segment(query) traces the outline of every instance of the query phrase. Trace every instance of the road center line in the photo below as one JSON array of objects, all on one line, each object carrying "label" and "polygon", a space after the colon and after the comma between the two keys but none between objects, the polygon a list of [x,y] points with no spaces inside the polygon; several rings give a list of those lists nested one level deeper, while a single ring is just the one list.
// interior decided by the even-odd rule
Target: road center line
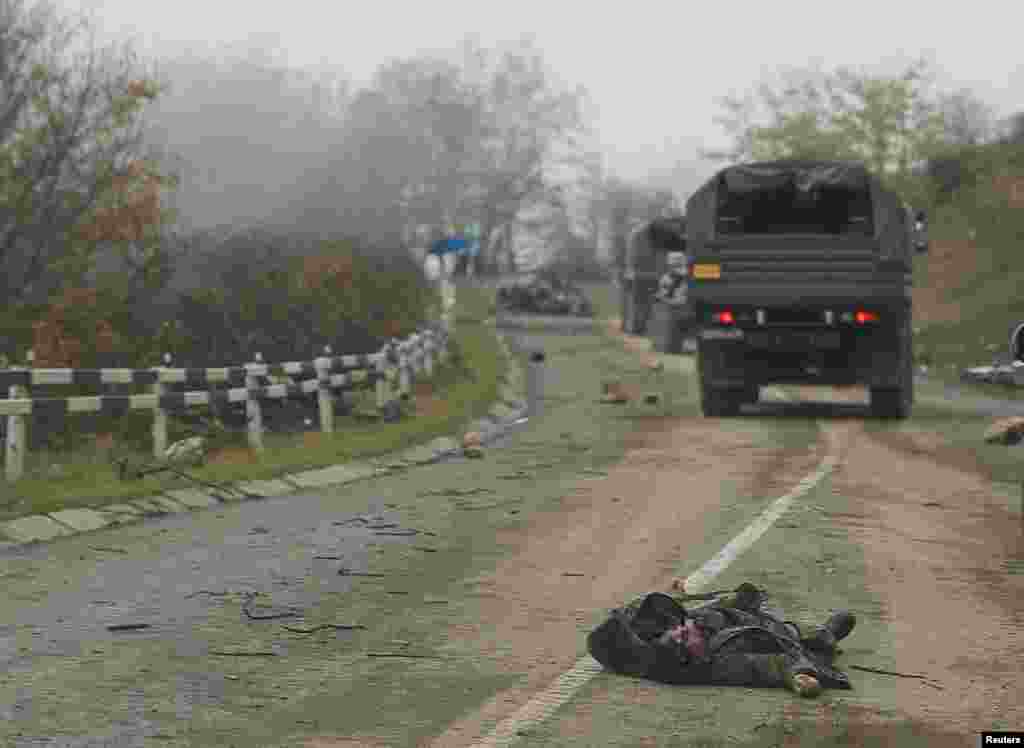
[{"label": "road center line", "polygon": [[[799,481],[792,490],[777,499],[740,533],[724,546],[720,551],[686,579],[685,588],[688,593],[698,593],[759,539],[786,511],[792,502],[809,492],[834,470],[838,462],[836,440],[828,433],[828,452],[814,471]],[[602,666],[588,654],[576,661],[574,666],[559,676],[543,691],[535,696],[512,715],[498,723],[489,734],[472,744],[472,748],[487,748],[512,745],[521,737],[520,733],[543,722],[595,676],[603,671]]]}]

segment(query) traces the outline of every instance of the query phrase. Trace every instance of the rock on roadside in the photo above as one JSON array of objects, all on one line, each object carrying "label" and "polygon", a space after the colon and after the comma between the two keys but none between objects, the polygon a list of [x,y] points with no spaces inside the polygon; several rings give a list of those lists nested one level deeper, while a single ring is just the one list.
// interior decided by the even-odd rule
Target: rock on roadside
[{"label": "rock on roadside", "polygon": [[206,458],[206,442],[204,438],[198,436],[188,438],[171,444],[164,453],[164,460],[168,463],[175,465],[200,465],[204,463]]},{"label": "rock on roadside", "polygon": [[1001,419],[992,424],[985,432],[984,439],[986,443],[992,444],[1015,445],[1024,440],[1024,417],[1016,416]]}]

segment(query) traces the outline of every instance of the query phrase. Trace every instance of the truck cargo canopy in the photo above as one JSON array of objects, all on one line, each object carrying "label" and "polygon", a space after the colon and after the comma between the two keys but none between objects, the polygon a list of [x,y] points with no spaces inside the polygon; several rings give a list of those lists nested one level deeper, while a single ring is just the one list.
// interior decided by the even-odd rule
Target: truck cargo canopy
[{"label": "truck cargo canopy", "polygon": [[716,237],[725,240],[736,235],[817,235],[863,237],[877,240],[884,255],[903,255],[909,239],[905,208],[897,195],[884,187],[862,164],[854,162],[787,160],[736,165],[720,170],[687,201],[687,233],[694,250],[699,252],[706,241]]},{"label": "truck cargo canopy", "polygon": [[854,191],[866,191],[870,189],[870,176],[861,164],[842,162],[793,161],[766,162],[733,166],[720,173],[728,193],[741,194],[761,190],[775,190],[795,187],[797,191],[808,192],[822,188],[838,188]]},{"label": "truck cargo canopy", "polygon": [[627,248],[627,266],[638,269],[651,270],[661,265],[667,252],[686,252],[686,217],[677,216],[668,218],[659,218],[642,225],[631,234]]},{"label": "truck cargo canopy", "polygon": [[717,234],[853,234],[869,236],[874,234],[870,185],[868,175],[856,165],[807,162],[775,162],[771,163],[735,166],[722,172],[718,187],[715,230]]}]

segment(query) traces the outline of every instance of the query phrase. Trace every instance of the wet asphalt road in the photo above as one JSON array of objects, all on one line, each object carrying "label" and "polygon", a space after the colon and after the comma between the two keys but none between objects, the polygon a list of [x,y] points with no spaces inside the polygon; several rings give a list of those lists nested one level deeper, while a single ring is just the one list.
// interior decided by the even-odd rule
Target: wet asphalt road
[{"label": "wet asphalt road", "polygon": [[[214,511],[222,520],[215,523],[184,514],[147,521],[144,531],[137,526],[57,542],[81,544],[80,564],[90,567],[83,577],[81,568],[67,569],[63,589],[58,583],[51,546],[40,545],[0,551],[0,579],[9,578],[18,587],[18,597],[6,600],[0,613],[0,669],[8,683],[59,661],[53,658],[82,656],[84,647],[94,647],[129,637],[136,642],[172,643],[178,656],[205,657],[213,645],[194,636],[193,629],[229,599],[236,605],[255,593],[250,609],[256,616],[312,611],[323,594],[349,592],[355,577],[338,574],[341,567],[353,572],[367,572],[371,544],[421,542],[391,509],[386,497],[373,498],[360,512],[330,512],[318,491],[282,497],[219,507]],[[139,692],[136,704],[126,702],[122,719],[103,734],[77,738],[15,738],[14,748],[97,748],[101,746],[142,746],[155,728],[145,717],[144,696]],[[554,376],[538,361],[526,366],[527,413],[519,422],[501,427],[492,424],[483,434],[484,441],[496,449],[542,414],[544,378]],[[224,679],[205,672],[178,683],[178,715],[187,720],[193,706],[216,702]],[[0,701],[0,719],[14,723],[32,716],[33,694],[21,687],[12,701]],[[527,335],[514,335],[508,341],[513,350],[532,351],[539,345]],[[107,626],[146,624],[146,629],[109,632]],[[274,642],[272,651],[281,656],[287,655],[287,642]],[[117,545],[120,533],[132,533],[124,548]],[[39,580],[26,594],[23,581]],[[458,455],[444,458],[447,462],[465,459]],[[174,540],[160,544],[162,536]]]}]

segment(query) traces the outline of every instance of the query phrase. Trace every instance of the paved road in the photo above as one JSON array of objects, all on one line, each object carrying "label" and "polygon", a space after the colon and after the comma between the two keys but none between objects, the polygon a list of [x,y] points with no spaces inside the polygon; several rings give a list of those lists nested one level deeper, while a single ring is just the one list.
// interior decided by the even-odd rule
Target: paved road
[{"label": "paved road", "polygon": [[[247,605],[256,616],[292,613],[311,616],[325,597],[346,597],[369,568],[373,549],[383,544],[414,544],[425,536],[407,536],[384,478],[378,487],[363,484],[339,501],[338,491],[309,492],[220,508],[200,515],[171,516],[141,525],[104,531],[38,546],[0,551],[0,569],[6,602],[0,609],[0,713],[9,726],[35,725],[47,702],[30,684],[58,662],[89,660],[90,653],[106,659],[128,642],[133,651],[171,648],[178,657],[203,658],[219,646],[198,631],[213,624],[236,631],[258,624],[242,610]],[[57,739],[0,734],[3,745],[79,748],[104,745],[137,745],[160,731],[147,717],[142,689],[132,689],[106,711],[120,715],[107,733]],[[501,449],[545,413],[544,382],[556,375],[541,362],[526,365],[527,419],[506,427],[487,430],[484,440],[490,449]],[[224,678],[197,672],[176,675],[175,712],[184,720],[199,706],[215,704],[225,688]],[[540,345],[537,340],[512,336],[511,348],[528,352]],[[110,632],[107,626],[145,624],[139,631]],[[270,650],[287,657],[289,645],[275,641]],[[466,462],[457,455],[444,462]],[[354,574],[339,576],[339,566]]]},{"label": "paved road", "polygon": [[[375,573],[382,548],[445,544],[422,529],[430,515],[408,509],[424,489],[469,490],[476,485],[509,486],[508,491],[491,489],[495,503],[459,505],[468,519],[496,506],[499,498],[511,507],[548,496],[555,505],[587,483],[582,456],[608,434],[586,434],[586,429],[626,428],[624,420],[596,414],[592,393],[610,365],[629,375],[628,363],[600,351],[590,354],[584,346],[600,346],[594,338],[566,336],[553,348],[550,338],[522,334],[516,344],[526,349],[548,346],[549,362],[532,365],[528,374],[529,420],[488,440],[496,455],[483,465],[453,458],[452,462],[349,487],[223,507],[218,510],[66,539],[46,546],[0,553],[0,568],[5,598],[0,610],[0,743],[14,747],[81,748],[148,745],[291,745],[245,735],[272,712],[276,721],[294,719],[295,731],[309,731],[339,703],[316,699],[347,699],[351,709],[375,711],[354,689],[372,690],[378,670],[356,677],[365,666],[350,650],[360,635],[385,643],[412,636],[402,629],[401,611],[378,632],[332,631],[317,636],[289,635],[278,626],[292,622],[301,627],[325,621],[353,621],[373,581],[352,574]],[[751,413],[793,418],[716,422],[707,445],[706,483],[730,499],[723,513],[708,511],[706,522],[721,527],[703,535],[712,543],[757,506],[732,496],[730,470],[749,471],[763,481],[790,468],[772,446],[790,431],[797,457],[806,451],[802,425],[808,418],[864,415],[864,405],[765,402]],[[466,529],[464,556],[452,560],[451,583],[478,569],[480,557],[502,553],[499,541]],[[451,715],[433,714],[437,728],[480,700],[468,692],[450,705]],[[563,462],[577,472],[530,478],[525,471],[544,472],[538,459]],[[381,711],[379,722],[405,723],[402,699]],[[692,369],[692,358],[673,357],[668,364],[682,373]],[[110,632],[108,625],[146,624],[142,630]],[[377,589],[371,608],[394,610]],[[438,625],[450,612],[415,615]],[[558,516],[550,506],[537,504],[537,517]],[[550,547],[568,547],[581,541],[572,535]],[[364,712],[350,719],[364,726],[373,722]],[[417,583],[412,576],[411,585],[395,592],[414,594]],[[468,683],[479,676],[469,669],[461,675]],[[503,471],[525,473],[512,482]],[[294,714],[276,704],[296,703]],[[461,694],[460,680],[445,676]],[[625,542],[611,534],[603,542]]]}]

